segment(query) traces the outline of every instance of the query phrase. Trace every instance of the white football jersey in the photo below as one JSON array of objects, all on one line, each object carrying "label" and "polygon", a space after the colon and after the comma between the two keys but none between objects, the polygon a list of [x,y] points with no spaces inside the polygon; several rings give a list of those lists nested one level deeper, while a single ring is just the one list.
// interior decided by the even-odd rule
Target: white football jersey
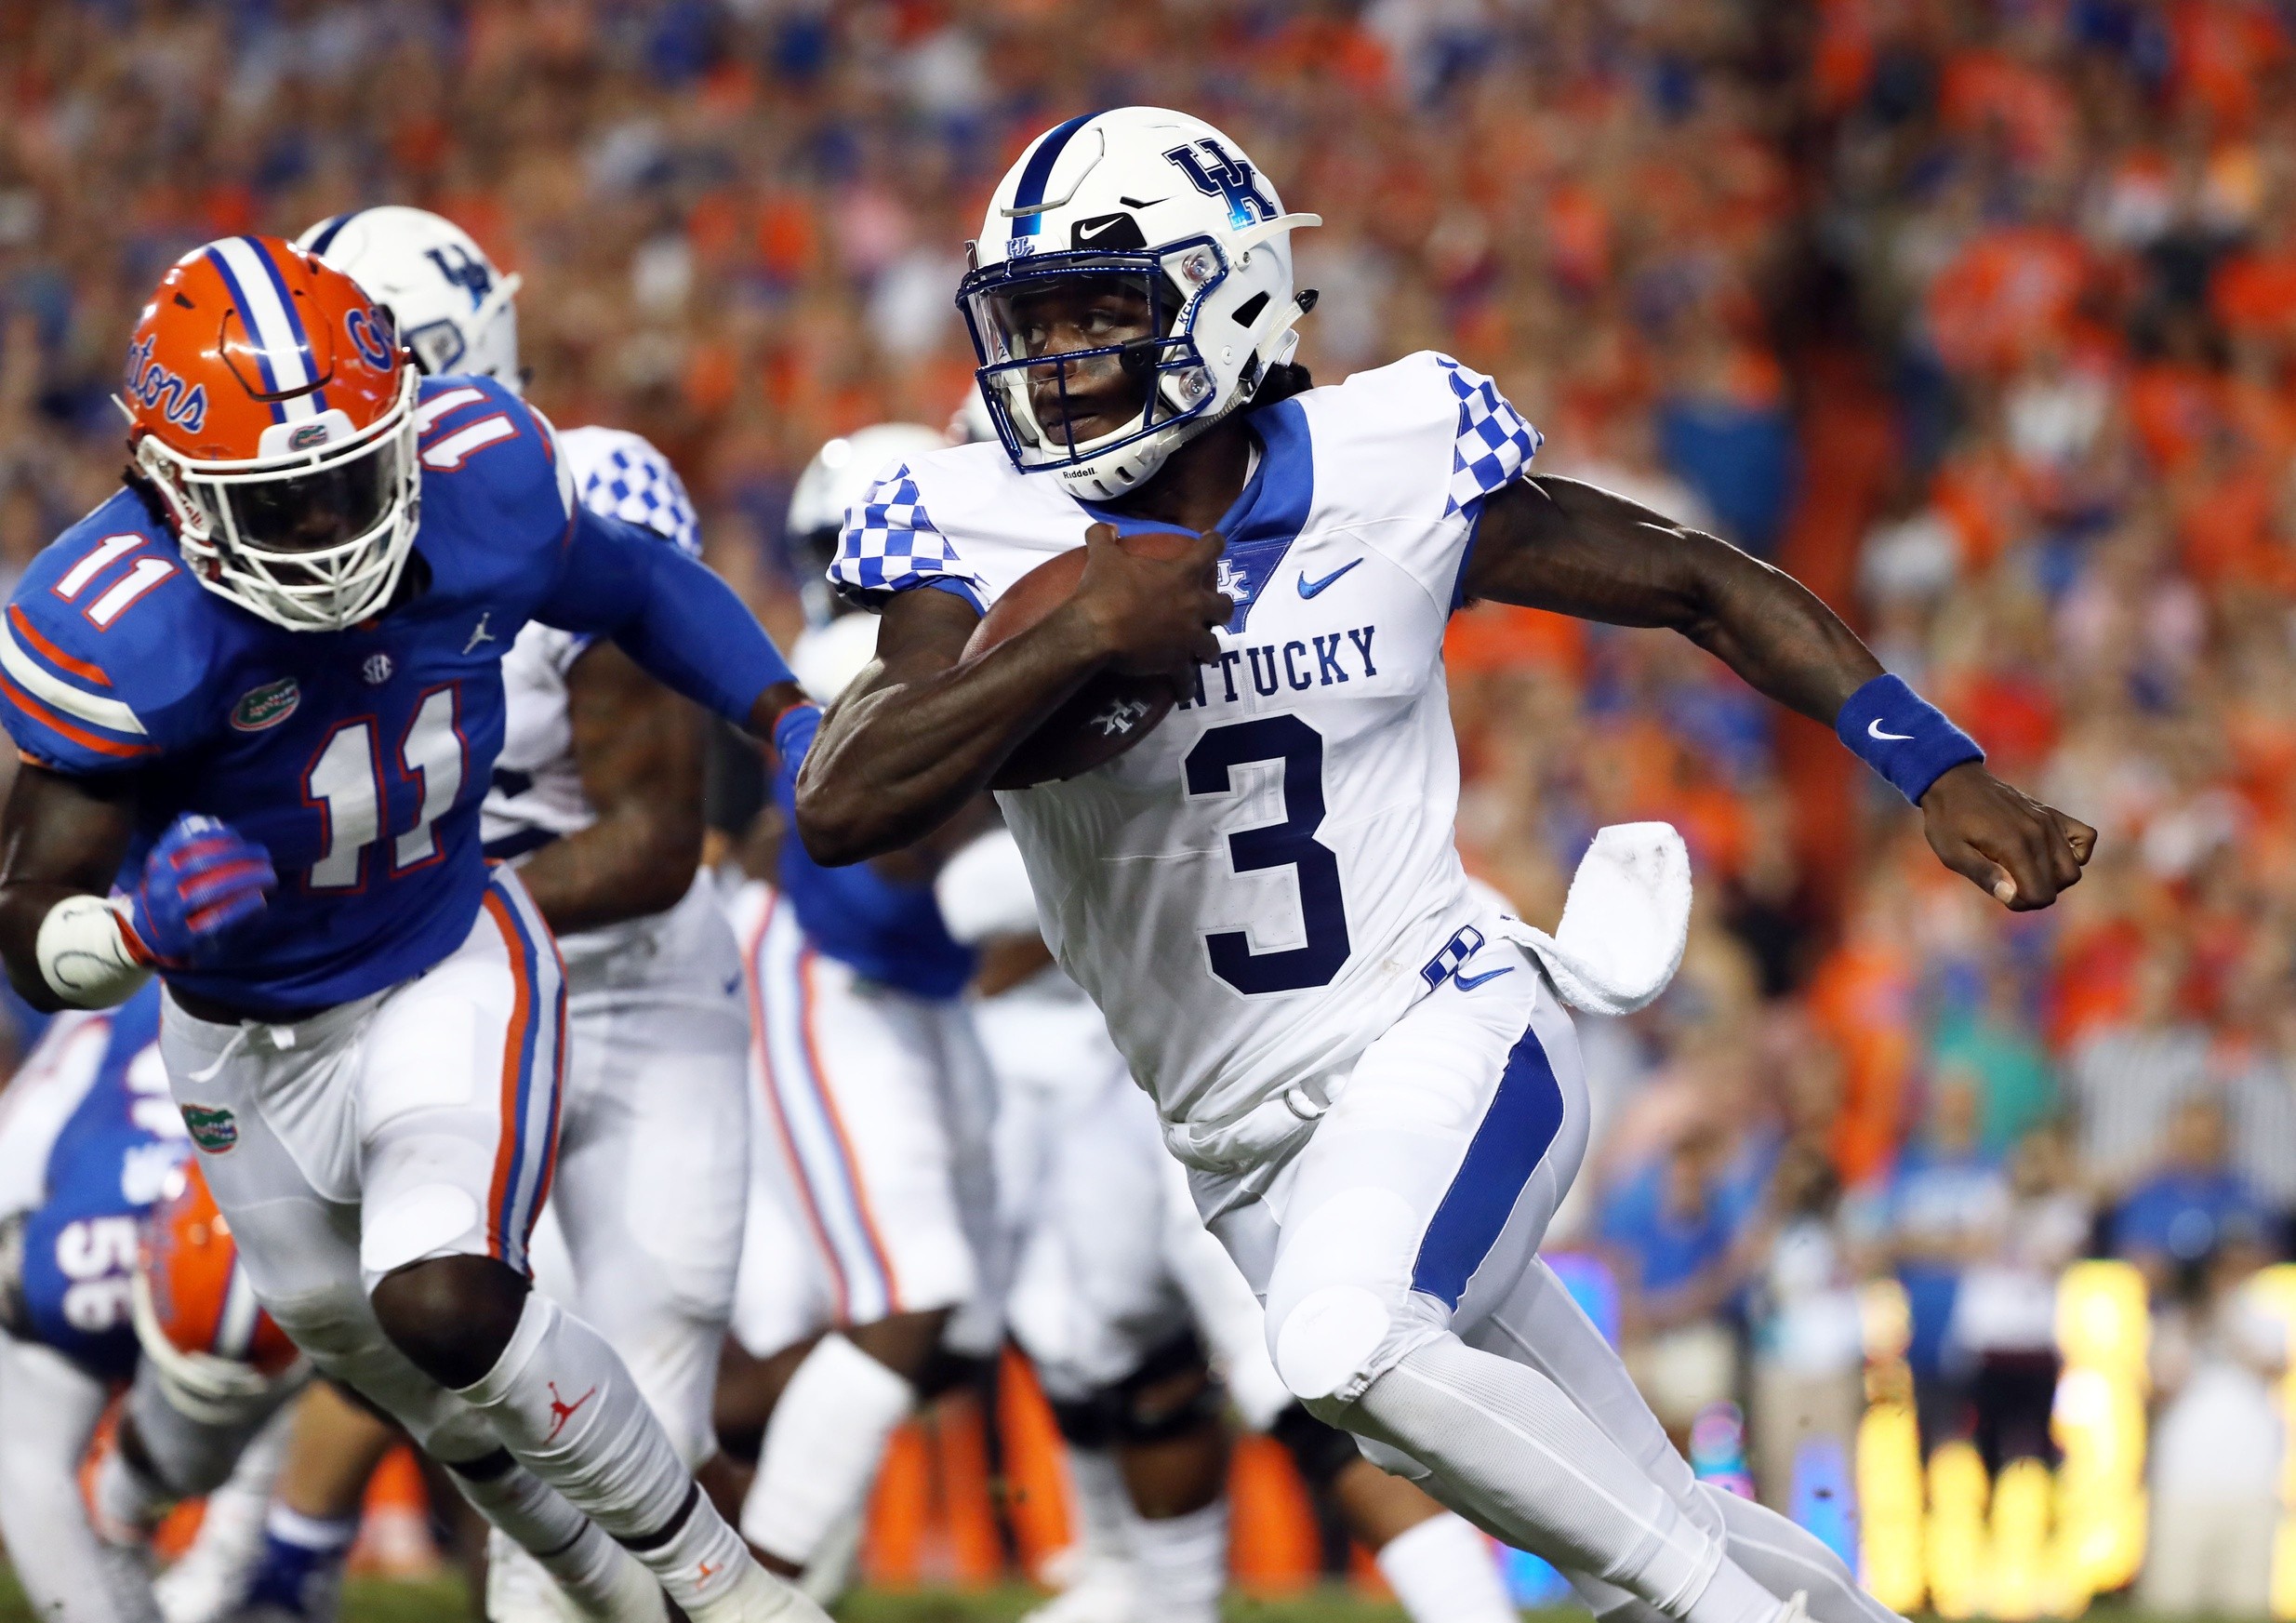
[{"label": "white football jersey", "polygon": [[[505,738],[482,809],[482,838],[489,857],[511,858],[591,825],[596,817],[583,792],[572,748],[566,674],[591,640],[585,636],[530,621],[520,631],[502,664],[506,705]],[[699,556],[698,521],[681,480],[661,453],[636,433],[601,426],[560,431],[557,444],[580,500],[591,511],[654,529],[691,555]]]},{"label": "white football jersey", "polygon": [[[1192,692],[1137,748],[1079,778],[999,795],[1029,871],[1048,944],[1105,1012],[1113,1038],[1168,1122],[1216,1126],[1344,1068],[1455,964],[1457,934],[1482,911],[1470,898],[1453,841],[1458,770],[1440,653],[1484,497],[1521,474],[1541,439],[1488,379],[1445,356],[1425,353],[1254,413],[1263,454],[1227,522],[1219,583],[1239,604]],[[867,602],[919,586],[958,592],[984,608],[1035,565],[1082,544],[1089,524],[1116,516],[1077,501],[1051,479],[1020,474],[994,443],[929,453],[891,471],[850,514],[831,581]],[[1170,528],[1124,519],[1131,531]]]}]

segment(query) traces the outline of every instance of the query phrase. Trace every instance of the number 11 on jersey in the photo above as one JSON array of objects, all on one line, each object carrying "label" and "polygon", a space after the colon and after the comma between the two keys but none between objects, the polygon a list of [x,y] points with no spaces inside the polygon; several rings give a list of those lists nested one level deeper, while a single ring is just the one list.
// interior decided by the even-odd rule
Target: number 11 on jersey
[{"label": "number 11 on jersey", "polygon": [[[325,825],[321,855],[309,871],[306,884],[309,890],[359,890],[365,885],[368,850],[381,835],[388,792],[374,717],[364,717],[338,725],[306,770],[302,791],[305,803],[318,810]],[[458,689],[452,684],[426,692],[398,745],[401,779],[413,785],[419,800],[414,822],[393,841],[389,872],[394,877],[439,859],[440,853],[432,825],[455,805],[463,784],[467,749],[459,730]]]}]

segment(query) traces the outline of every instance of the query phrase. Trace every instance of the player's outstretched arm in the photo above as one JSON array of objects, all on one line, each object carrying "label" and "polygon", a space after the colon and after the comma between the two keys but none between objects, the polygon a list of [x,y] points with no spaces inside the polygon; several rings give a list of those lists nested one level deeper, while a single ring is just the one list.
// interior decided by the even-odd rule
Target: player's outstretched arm
[{"label": "player's outstretched arm", "polygon": [[610,638],[650,676],[763,739],[771,739],[776,719],[804,698],[778,651],[740,598],[707,566],[639,527],[577,507],[554,590],[533,612],[546,625]]},{"label": "player's outstretched arm", "polygon": [[1885,672],[1869,650],[1825,605],[1791,577],[1719,540],[1597,487],[1558,477],[1533,477],[1506,486],[1487,498],[1464,584],[1466,596],[1542,608],[1612,624],[1666,627],[1706,648],[1763,694],[1837,730],[1921,807],[1928,840],[1941,860],[2017,911],[2046,907],[2077,881],[2093,848],[2095,831],[1996,778],[1952,725]]},{"label": "player's outstretched arm", "polygon": [[573,752],[584,792],[598,818],[591,825],[542,847],[519,870],[522,881],[553,929],[565,934],[659,912],[677,903],[693,881],[702,847],[703,737],[700,717],[692,706],[646,676],[617,645],[597,644],[579,654],[566,680]]},{"label": "player's outstretched arm", "polygon": [[981,792],[1012,750],[1087,679],[1104,670],[1179,675],[1219,652],[1209,627],[1224,622],[1233,606],[1207,583],[1222,542],[1209,534],[1180,557],[1160,560],[1128,551],[1106,524],[1087,531],[1088,561],[1073,596],[1035,625],[968,661],[962,652],[980,617],[968,602],[944,591],[916,590],[896,593],[883,610],[876,658],[826,716],[796,786],[796,823],[808,853],[819,863],[843,865],[909,845],[930,834]]}]

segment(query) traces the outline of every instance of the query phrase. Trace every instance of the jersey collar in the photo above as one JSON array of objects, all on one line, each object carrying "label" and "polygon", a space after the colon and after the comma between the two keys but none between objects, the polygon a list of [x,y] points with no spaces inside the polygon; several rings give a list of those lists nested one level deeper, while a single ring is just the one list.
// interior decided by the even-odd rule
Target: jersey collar
[{"label": "jersey collar", "polygon": [[[1312,449],[1305,415],[1296,399],[1288,399],[1252,414],[1247,425],[1262,445],[1258,464],[1217,526],[1228,543],[1219,565],[1219,589],[1238,601],[1227,630],[1240,633],[1304,526],[1312,503],[1314,478]],[[1078,504],[1095,520],[1112,525],[1121,536],[1170,531],[1175,527],[1165,521],[1140,518],[1080,499]]]}]

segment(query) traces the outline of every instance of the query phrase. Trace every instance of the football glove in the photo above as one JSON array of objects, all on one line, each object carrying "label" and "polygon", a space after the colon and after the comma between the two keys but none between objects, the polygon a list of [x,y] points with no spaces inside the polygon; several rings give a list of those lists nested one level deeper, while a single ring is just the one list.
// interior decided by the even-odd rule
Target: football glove
[{"label": "football glove", "polygon": [[179,818],[148,853],[141,881],[127,897],[131,945],[164,967],[211,960],[229,933],[266,909],[266,894],[277,882],[268,852],[214,818],[187,814]]}]

